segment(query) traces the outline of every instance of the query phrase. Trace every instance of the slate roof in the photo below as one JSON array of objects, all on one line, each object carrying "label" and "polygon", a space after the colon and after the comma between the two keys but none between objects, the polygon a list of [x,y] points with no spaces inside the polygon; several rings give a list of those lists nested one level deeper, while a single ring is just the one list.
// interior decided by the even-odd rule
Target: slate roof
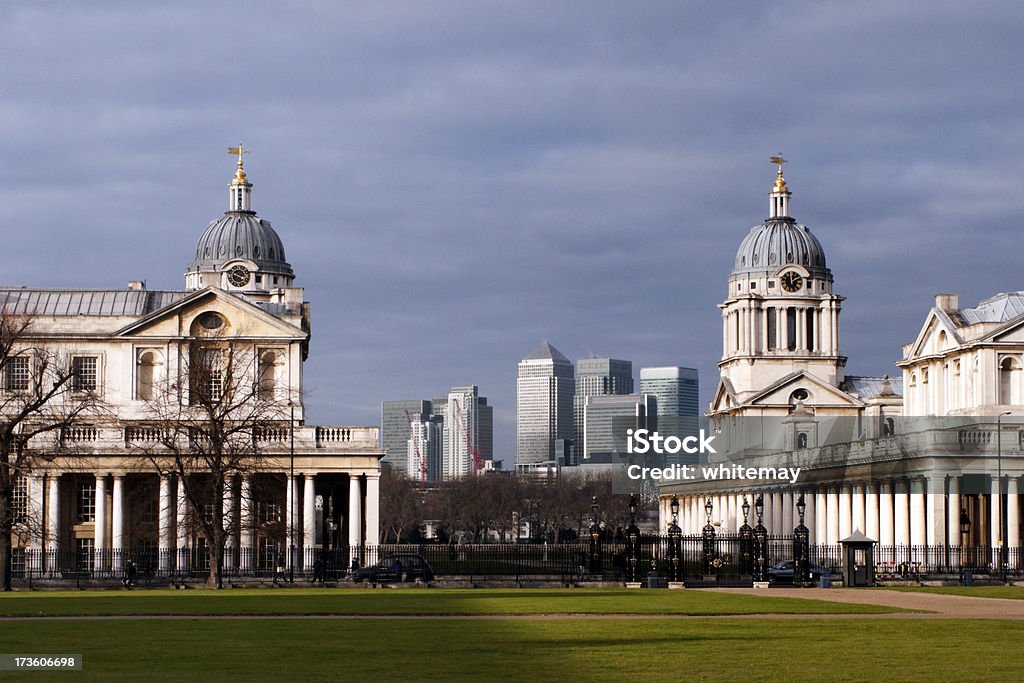
[{"label": "slate roof", "polygon": [[962,309],[958,311],[960,318],[967,324],[974,324],[984,322],[1007,322],[1024,314],[1024,291],[1000,293],[981,301],[976,307]]},{"label": "slate roof", "polygon": [[[842,391],[858,396],[861,400],[865,400],[877,396],[881,393],[884,380],[880,377],[852,376],[846,376],[840,387]],[[890,392],[899,396],[903,396],[903,385],[902,376],[897,377],[889,377]]]},{"label": "slate roof", "polygon": [[54,316],[141,317],[181,300],[192,293],[183,291],[139,290],[36,289],[22,288],[0,288],[0,309],[13,313],[43,316]]}]

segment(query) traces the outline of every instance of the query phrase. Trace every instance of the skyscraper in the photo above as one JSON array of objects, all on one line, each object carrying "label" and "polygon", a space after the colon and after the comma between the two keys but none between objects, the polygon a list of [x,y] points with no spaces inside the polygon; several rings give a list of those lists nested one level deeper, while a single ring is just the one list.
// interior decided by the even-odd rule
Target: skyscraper
[{"label": "skyscraper", "polygon": [[407,442],[407,468],[406,472],[410,479],[417,481],[435,482],[441,478],[442,445],[443,437],[443,419],[439,416],[433,416],[425,420],[414,420],[410,426],[410,436]]},{"label": "skyscraper", "polygon": [[556,439],[571,439],[573,427],[573,398],[575,389],[574,370],[571,361],[551,345],[545,341],[540,347],[519,362],[517,385],[517,465],[540,463],[553,461],[555,457],[554,447]]},{"label": "skyscraper", "polygon": [[[698,373],[696,369],[674,366],[661,367],[640,368],[640,393],[654,395],[657,401],[657,431],[664,436],[674,435],[681,438],[687,435],[696,434],[699,426],[698,393]],[[696,463],[697,455],[679,454],[670,458],[681,464]]]},{"label": "skyscraper", "polygon": [[407,458],[407,443],[410,437],[410,422],[428,420],[431,414],[431,405],[429,401],[419,400],[406,400],[402,401],[384,401],[381,405],[381,428],[380,432],[381,446],[388,454],[381,462],[399,471],[407,471],[408,467]]},{"label": "skyscraper", "polygon": [[656,400],[651,394],[631,395],[594,395],[586,398],[585,407],[584,429],[585,439],[578,450],[584,461],[589,460],[595,455],[626,454],[627,429],[649,428],[649,419],[657,414]]},{"label": "skyscraper", "polygon": [[446,479],[455,478],[475,473],[474,456],[479,457],[479,432],[478,389],[476,385],[460,387],[452,387],[448,395],[448,401],[444,420],[442,456],[442,477]]},{"label": "skyscraper", "polygon": [[574,406],[574,437],[573,460],[577,465],[584,452],[585,432],[585,409],[588,396],[625,395],[633,393],[632,361],[607,358],[590,358],[577,361],[576,372]]}]

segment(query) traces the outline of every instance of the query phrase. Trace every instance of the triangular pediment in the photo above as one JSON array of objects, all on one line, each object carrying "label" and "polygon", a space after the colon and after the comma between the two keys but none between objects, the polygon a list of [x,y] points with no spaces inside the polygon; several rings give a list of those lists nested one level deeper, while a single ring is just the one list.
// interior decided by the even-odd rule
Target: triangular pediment
[{"label": "triangular pediment", "polygon": [[722,377],[719,382],[711,404],[710,412],[715,413],[728,410],[738,405],[738,401],[736,393],[731,383],[728,378]]},{"label": "triangular pediment", "polygon": [[864,403],[827,382],[806,371],[802,370],[787,375],[744,402],[745,406],[777,407],[792,405],[791,396],[800,388],[807,392],[808,398],[802,402],[809,407],[863,407]]},{"label": "triangular pediment", "polygon": [[258,306],[241,298],[214,287],[208,287],[165,307],[152,312],[119,330],[115,335],[121,337],[176,337],[189,336],[195,320],[203,313],[216,312],[227,322],[223,333],[232,337],[293,339],[305,339],[309,334],[300,328],[267,312]]},{"label": "triangular pediment", "polygon": [[[962,345],[964,341],[957,331],[956,326],[944,312],[937,308],[932,308],[925,320],[916,338],[906,359],[910,359],[940,353],[946,349]],[[946,336],[946,341],[943,345],[939,340],[943,332]]]},{"label": "triangular pediment", "polygon": [[1019,343],[1024,344],[1024,315],[1009,321],[1003,325],[981,338],[984,341],[989,341],[1015,343]]}]

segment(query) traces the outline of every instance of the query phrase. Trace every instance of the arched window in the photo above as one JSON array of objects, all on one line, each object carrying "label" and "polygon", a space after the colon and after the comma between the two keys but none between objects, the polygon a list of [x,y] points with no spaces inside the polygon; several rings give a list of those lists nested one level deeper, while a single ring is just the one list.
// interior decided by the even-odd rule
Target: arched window
[{"label": "arched window", "polygon": [[150,402],[156,398],[156,387],[158,380],[159,368],[162,364],[162,359],[158,351],[152,350],[144,350],[139,353],[137,364],[136,399]]},{"label": "arched window", "polygon": [[807,433],[803,432],[799,432],[797,436],[797,449],[803,449],[807,448],[808,442],[808,438]]},{"label": "arched window", "polygon": [[259,358],[257,395],[260,400],[275,400],[278,386],[280,382],[280,370],[282,366],[282,353],[272,350],[267,350],[260,353]]},{"label": "arched window", "polygon": [[999,404],[1014,404],[1020,402],[1020,364],[1015,358],[1007,357],[1002,360],[1000,364],[999,389]]}]

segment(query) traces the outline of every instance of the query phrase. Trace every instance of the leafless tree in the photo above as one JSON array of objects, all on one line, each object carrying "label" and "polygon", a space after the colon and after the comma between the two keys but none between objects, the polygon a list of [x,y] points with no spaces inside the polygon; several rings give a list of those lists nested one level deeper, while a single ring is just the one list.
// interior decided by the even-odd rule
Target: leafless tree
[{"label": "leafless tree", "polygon": [[[225,509],[232,510],[233,497],[230,485],[237,477],[266,469],[265,442],[285,443],[288,430],[292,429],[288,405],[298,397],[288,396],[285,388],[261,370],[264,364],[261,352],[255,350],[252,343],[216,334],[192,337],[183,345],[179,354],[180,368],[175,382],[172,377],[150,406],[152,444],[143,449],[161,474],[176,474],[186,498],[192,524],[205,540],[209,555],[208,588],[222,588],[225,549],[228,537],[234,528],[233,515],[225,516]],[[257,520],[240,518],[241,529],[254,528]]]},{"label": "leafless tree", "polygon": [[21,507],[27,498],[16,494],[16,487],[24,484],[29,473],[40,466],[44,458],[51,460],[61,451],[61,439],[47,439],[46,445],[39,443],[44,434],[59,433],[85,414],[99,410],[93,386],[76,381],[76,372],[68,358],[33,334],[34,316],[0,310],[0,436],[0,573],[3,591],[11,591],[12,567],[12,534],[17,531],[38,535],[42,530],[30,528],[35,521]]},{"label": "leafless tree", "polygon": [[401,472],[385,467],[381,471],[380,486],[381,524],[384,531],[384,543],[391,537],[395,543],[400,543],[407,533],[418,526],[423,519],[425,506],[424,499],[424,491],[411,479]]}]

